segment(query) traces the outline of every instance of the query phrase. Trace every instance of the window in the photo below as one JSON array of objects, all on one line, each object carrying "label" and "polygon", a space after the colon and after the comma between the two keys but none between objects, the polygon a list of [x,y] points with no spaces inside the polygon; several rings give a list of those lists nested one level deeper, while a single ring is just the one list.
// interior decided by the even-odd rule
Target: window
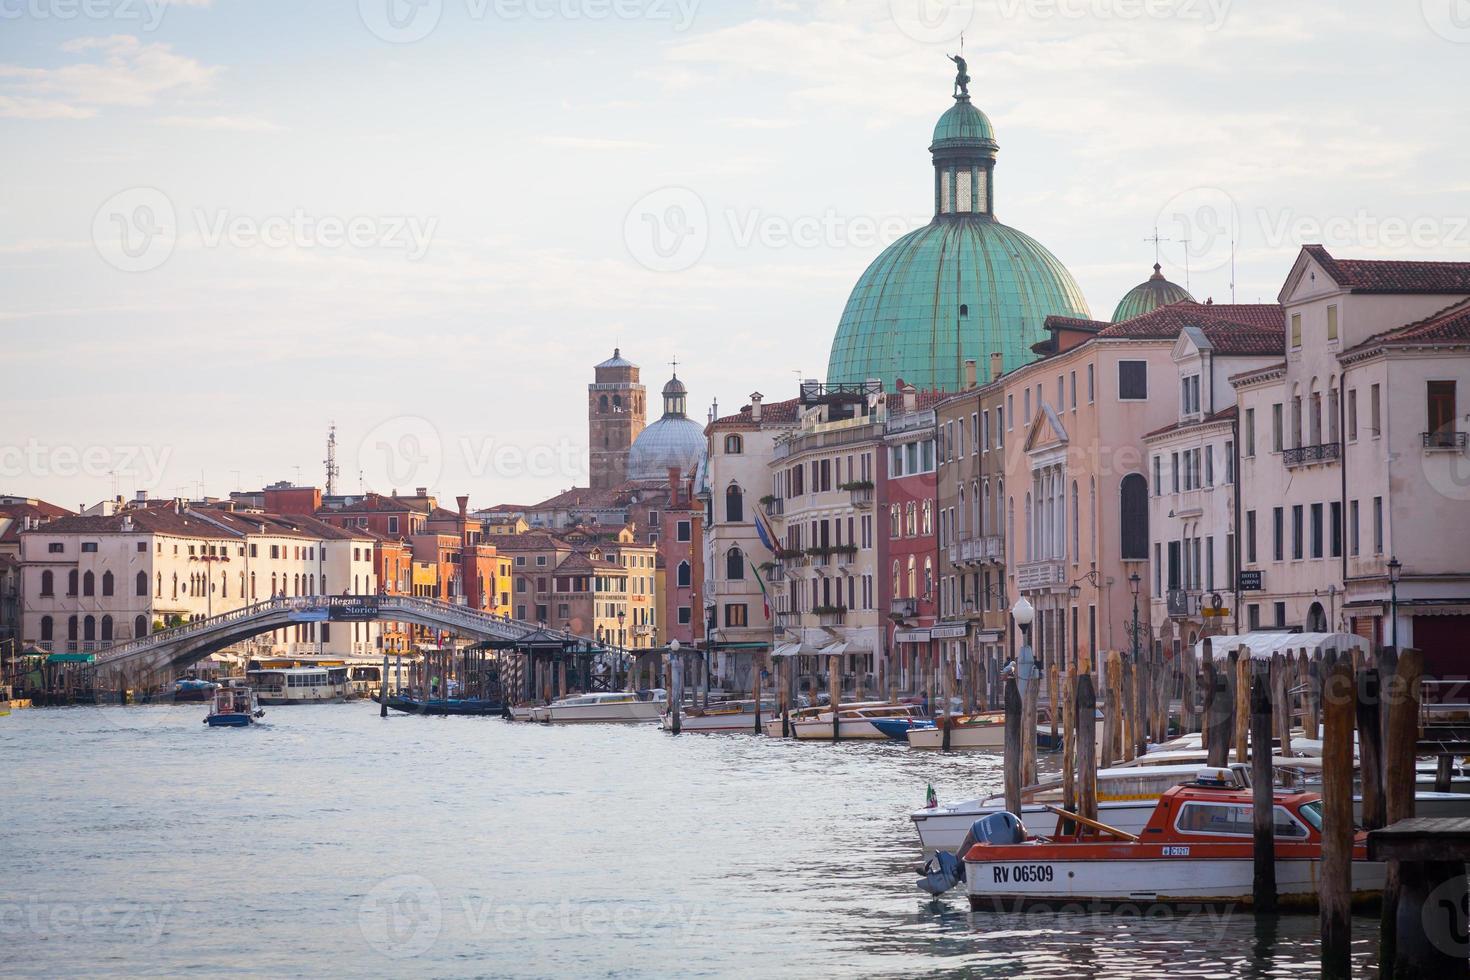
[{"label": "window", "polygon": [[1382,496],[1373,497],[1373,511],[1372,515],[1373,525],[1374,554],[1381,555],[1384,550],[1384,532],[1383,519]]},{"label": "window", "polygon": [[1121,549],[1121,560],[1148,560],[1148,507],[1146,479],[1142,474],[1130,473],[1122,479],[1120,487]]},{"label": "window", "polygon": [[725,496],[726,521],[730,523],[738,523],[743,522],[743,494],[741,489],[737,484],[732,484],[727,488]]},{"label": "window", "polygon": [[737,455],[743,453],[743,441],[740,435],[736,434],[728,434],[724,441],[724,452],[728,455]]},{"label": "window", "polygon": [[54,595],[54,576],[52,570],[44,570],[41,575],[40,582],[40,596],[50,596]]},{"label": "window", "polygon": [[1381,435],[1380,418],[1380,385],[1375,383],[1370,388],[1370,434],[1373,438],[1377,438]]},{"label": "window", "polygon": [[677,614],[677,620],[679,625],[690,625],[692,618],[691,607],[685,606],[679,606]]},{"label": "window", "polygon": [[1204,464],[1203,487],[1211,487],[1214,485],[1213,460],[1213,450],[1212,446],[1206,445],[1203,449],[1203,460]]},{"label": "window", "polygon": [[1155,488],[1155,496],[1162,496],[1162,457],[1156,454],[1153,458],[1153,480]]},{"label": "window", "polygon": [[1272,407],[1272,452],[1283,452],[1283,403],[1275,403]]},{"label": "window", "polygon": [[1291,332],[1290,345],[1293,349],[1301,348],[1302,344],[1302,318],[1300,313],[1292,313],[1290,319],[1290,328]]},{"label": "window", "polygon": [[1286,603],[1279,601],[1274,603],[1274,618],[1276,627],[1281,628],[1286,626]]},{"label": "window", "polygon": [[1295,561],[1304,558],[1304,505],[1292,505],[1292,556]]},{"label": "window", "polygon": [[145,616],[141,614],[135,617],[134,624],[134,638],[140,638],[145,637],[148,631],[147,626],[147,621]]},{"label": "window", "polygon": [[691,567],[688,561],[682,561],[677,567],[676,585],[679,587],[691,587],[692,575]]},{"label": "window", "polygon": [[1244,414],[1244,423],[1242,427],[1243,447],[1243,456],[1252,458],[1255,454],[1255,408],[1247,408]]},{"label": "window", "polygon": [[743,603],[727,603],[725,607],[725,627],[747,627],[747,605]]},{"label": "window", "polygon": [[1427,432],[1433,437],[1438,436],[1440,445],[1454,442],[1451,437],[1455,432],[1456,414],[1456,382],[1452,380],[1432,380],[1426,382],[1426,394]]},{"label": "window", "polygon": [[1177,494],[1180,490],[1180,454],[1177,452],[1171,454],[1171,471],[1172,491]]},{"label": "window", "polygon": [[53,640],[54,630],[54,623],[51,616],[47,615],[41,618],[40,623],[40,640],[43,642],[49,642]]},{"label": "window", "polygon": [[89,569],[83,577],[83,595],[92,597],[95,593],[95,574]]},{"label": "window", "polygon": [[1147,396],[1147,365],[1146,361],[1124,360],[1118,362],[1118,374],[1119,398],[1123,400],[1145,400]]},{"label": "window", "polygon": [[64,552],[64,544],[61,542],[48,542],[48,553],[53,554],[59,554]]},{"label": "window", "polygon": [[742,551],[737,547],[732,547],[726,554],[726,578],[732,580],[744,580],[745,560]]},{"label": "window", "polygon": [[1310,511],[1310,554],[1312,558],[1323,558],[1323,525],[1324,509],[1322,503],[1312,503]]},{"label": "window", "polygon": [[1348,389],[1347,394],[1346,414],[1347,418],[1347,437],[1350,442],[1356,440],[1358,432],[1357,423],[1357,402],[1356,389]]},{"label": "window", "polygon": [[676,523],[676,542],[690,542],[692,534],[692,526],[690,520],[681,520]]},{"label": "window", "polygon": [[98,542],[82,542],[81,547],[81,552],[86,553],[96,553],[98,550]]},{"label": "window", "polygon": [[1200,411],[1200,375],[1191,375],[1181,378],[1181,413],[1185,415],[1196,414]]},{"label": "window", "polygon": [[1087,400],[1089,404],[1094,403],[1094,366],[1090,363],[1087,367]]},{"label": "window", "polygon": [[114,595],[115,583],[113,574],[110,570],[103,573],[102,580],[102,596],[110,596]]},{"label": "window", "polygon": [[1252,603],[1247,606],[1247,620],[1248,630],[1255,631],[1260,628],[1260,607],[1259,603]]},{"label": "window", "polygon": [[1228,485],[1235,483],[1235,468],[1234,445],[1233,440],[1227,440],[1225,443],[1224,455],[1225,473],[1224,483]]},{"label": "window", "polygon": [[1327,340],[1330,342],[1338,340],[1338,308],[1335,304],[1328,306],[1326,310],[1327,320]]},{"label": "window", "polygon": [[1256,527],[1257,523],[1255,510],[1246,511],[1245,531],[1246,563],[1255,564],[1257,560]]},{"label": "window", "polygon": [[1278,562],[1284,560],[1284,509],[1276,506],[1273,510],[1273,559]]},{"label": "window", "polygon": [[390,516],[387,520],[389,533],[398,533],[399,527],[399,520],[397,516]]},{"label": "window", "polygon": [[75,568],[68,571],[68,579],[67,596],[77,596],[79,588],[79,572]]},{"label": "window", "polygon": [[1077,408],[1077,380],[1076,371],[1071,371],[1069,378],[1070,409],[1075,412]]},{"label": "window", "polygon": [[1338,558],[1342,556],[1342,506],[1340,501],[1331,501],[1330,505],[1329,538],[1330,548],[1329,557]]},{"label": "window", "polygon": [[1359,524],[1360,514],[1359,501],[1355,499],[1349,502],[1349,532],[1350,554],[1357,557],[1360,552],[1360,535]]}]

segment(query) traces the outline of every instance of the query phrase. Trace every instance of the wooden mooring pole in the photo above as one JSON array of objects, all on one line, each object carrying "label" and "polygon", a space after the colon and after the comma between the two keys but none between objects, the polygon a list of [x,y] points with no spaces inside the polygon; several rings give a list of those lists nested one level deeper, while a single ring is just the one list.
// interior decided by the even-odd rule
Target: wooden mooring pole
[{"label": "wooden mooring pole", "polygon": [[388,694],[389,658],[386,652],[383,657],[379,691],[380,709],[380,718],[386,718],[388,713]]},{"label": "wooden mooring pole", "polygon": [[1096,699],[1090,672],[1083,671],[1078,674],[1076,681],[1075,715],[1078,720],[1076,727],[1076,756],[1078,771],[1077,803],[1079,815],[1093,820],[1097,820],[1097,756],[1095,715],[1096,711]]},{"label": "wooden mooring pole", "polygon": [[[1385,818],[1388,826],[1415,816],[1415,754],[1418,738],[1422,674],[1422,654],[1416,649],[1405,649],[1383,659],[1382,693],[1387,712],[1387,729],[1384,759]],[[1397,921],[1400,902],[1401,882],[1399,861],[1388,861],[1386,871],[1382,907],[1379,960],[1384,977],[1392,977],[1397,954]],[[1397,664],[1390,674],[1389,662]],[[1416,910],[1406,908],[1406,913],[1413,914]]]},{"label": "wooden mooring pole", "polygon": [[1321,940],[1321,970],[1324,977],[1345,977],[1350,976],[1352,872],[1352,853],[1354,826],[1352,807],[1353,755],[1353,737],[1356,691],[1350,658],[1336,658],[1327,669],[1327,681],[1324,692],[1324,729],[1322,767],[1323,844],[1319,889]]},{"label": "wooden mooring pole", "polygon": [[1357,678],[1356,715],[1359,751],[1359,767],[1362,795],[1362,825],[1370,831],[1385,826],[1386,816],[1384,785],[1382,730],[1380,711],[1380,675],[1377,667],[1360,671]]},{"label": "wooden mooring pole", "polygon": [[1270,662],[1256,662],[1252,674],[1250,697],[1250,722],[1254,876],[1253,881],[1253,906],[1257,912],[1272,913],[1277,910],[1277,898],[1275,866],[1274,816],[1271,741],[1272,715],[1272,701],[1269,686]]},{"label": "wooden mooring pole", "polygon": [[[1003,764],[1004,772],[1004,791],[1006,810],[1018,816],[1021,812],[1021,797],[1023,754],[1022,730],[1023,724],[1023,710],[1022,701],[1015,676],[1005,678],[1005,735]],[[1034,745],[1034,728],[1031,741]]]}]

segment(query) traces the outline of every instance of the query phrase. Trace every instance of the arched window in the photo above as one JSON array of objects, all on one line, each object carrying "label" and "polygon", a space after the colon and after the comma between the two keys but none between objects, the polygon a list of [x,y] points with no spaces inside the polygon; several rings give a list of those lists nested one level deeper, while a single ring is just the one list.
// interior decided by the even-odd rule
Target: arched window
[{"label": "arched window", "polygon": [[1071,486],[1072,536],[1071,544],[1072,554],[1073,563],[1080,561],[1080,529],[1079,506],[1079,494],[1077,482],[1073,481]]},{"label": "arched window", "polygon": [[172,597],[176,599],[179,593],[179,581],[177,573],[173,573],[172,580]]},{"label": "arched window", "polygon": [[238,573],[239,577],[238,582],[239,585],[238,594],[241,599],[246,598],[246,582],[245,573],[243,572]]},{"label": "arched window", "polygon": [[271,593],[272,597],[276,596],[278,592],[277,581],[277,575],[273,572],[271,576]]},{"label": "arched window", "polygon": [[222,571],[220,581],[220,590],[222,598],[228,598],[228,582],[227,573]]},{"label": "arched window", "polygon": [[902,575],[900,561],[894,560],[892,564],[892,592],[895,597],[902,597]]},{"label": "arched window", "polygon": [[1121,541],[1120,558],[1125,561],[1136,560],[1148,560],[1148,515],[1147,484],[1142,474],[1132,472],[1123,478],[1120,485],[1120,519]]},{"label": "arched window", "polygon": [[906,595],[909,597],[918,597],[917,586],[916,563],[915,556],[909,555],[907,563],[907,590]]},{"label": "arched window", "polygon": [[725,498],[726,502],[726,521],[732,523],[738,523],[743,521],[743,492],[737,484],[731,484],[727,489]]},{"label": "arched window", "polygon": [[1034,560],[1034,546],[1032,500],[1030,492],[1025,496],[1024,507],[1025,560],[1030,561]]},{"label": "arched window", "polygon": [[257,594],[256,577],[255,572],[250,572],[250,595],[251,599],[255,599]]},{"label": "arched window", "polygon": [[68,618],[68,641],[75,643],[78,639],[78,617],[73,615]]},{"label": "arched window", "polygon": [[110,570],[103,573],[102,580],[102,596],[112,596],[114,593],[114,578],[113,574]]},{"label": "arched window", "polygon": [[732,580],[744,580],[745,564],[743,553],[738,547],[733,547],[727,552],[726,561],[726,578]]},{"label": "arched window", "polygon": [[926,557],[924,564],[924,591],[923,595],[927,598],[932,598],[934,586],[933,565],[932,558]]},{"label": "arched window", "polygon": [[148,632],[146,616],[140,614],[134,618],[134,638],[141,638],[146,636]]},{"label": "arched window", "polygon": [[110,643],[113,639],[113,618],[109,615],[103,615],[101,622],[101,640],[106,643]]},{"label": "arched window", "polygon": [[743,441],[741,435],[732,433],[726,436],[724,442],[724,452],[728,455],[735,455],[743,453]]},{"label": "arched window", "polygon": [[606,413],[608,410],[609,404],[607,395],[600,395],[598,403],[598,408],[601,413]]},{"label": "arched window", "polygon": [[75,569],[71,569],[68,574],[68,588],[67,593],[70,597],[78,594],[79,572]]},{"label": "arched window", "polygon": [[147,589],[148,585],[146,572],[140,570],[137,574],[135,582],[135,592],[137,596],[144,597],[148,596]]},{"label": "arched window", "polygon": [[88,570],[83,577],[83,595],[88,596],[94,596],[96,581],[94,571]]},{"label": "arched window", "polygon": [[91,615],[87,615],[84,619],[83,624],[83,640],[87,642],[95,642],[96,638],[96,621],[95,617]]},{"label": "arched window", "polygon": [[40,638],[42,642],[48,642],[52,641],[53,637],[54,626],[52,617],[48,615],[42,617],[40,621]]},{"label": "arched window", "polygon": [[615,394],[612,398],[612,406],[615,411],[621,411],[623,404],[621,396]]},{"label": "arched window", "polygon": [[54,594],[54,576],[52,570],[46,570],[42,572],[40,582],[40,593],[44,596],[50,596]]},{"label": "arched window", "polygon": [[922,534],[926,536],[932,535],[933,531],[932,508],[932,504],[930,500],[926,499],[923,503],[922,512]]},{"label": "arched window", "polygon": [[678,587],[688,587],[691,585],[692,577],[691,567],[688,561],[681,561],[677,568],[677,577],[676,582]]}]

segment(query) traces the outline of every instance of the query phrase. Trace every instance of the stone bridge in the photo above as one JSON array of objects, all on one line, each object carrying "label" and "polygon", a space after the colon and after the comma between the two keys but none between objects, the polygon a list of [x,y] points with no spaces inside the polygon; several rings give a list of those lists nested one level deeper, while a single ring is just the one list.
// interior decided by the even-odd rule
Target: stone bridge
[{"label": "stone bridge", "polygon": [[259,634],[308,622],[335,623],[382,621],[404,622],[444,631],[479,641],[519,641],[535,635],[537,644],[559,641],[588,645],[589,639],[438,600],[402,595],[365,595],[357,596],[277,597],[215,616],[199,619],[134,640],[114,645],[98,653],[94,665],[96,685],[101,688],[166,682],[176,676],[178,670],[232,645]]}]

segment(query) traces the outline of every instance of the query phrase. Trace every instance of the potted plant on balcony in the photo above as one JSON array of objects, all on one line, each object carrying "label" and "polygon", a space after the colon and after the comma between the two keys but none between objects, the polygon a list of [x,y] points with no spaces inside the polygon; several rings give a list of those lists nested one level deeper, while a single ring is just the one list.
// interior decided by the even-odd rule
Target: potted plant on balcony
[{"label": "potted plant on balcony", "polygon": [[873,481],[869,480],[857,480],[839,484],[839,489],[849,491],[873,490],[875,485]]}]

